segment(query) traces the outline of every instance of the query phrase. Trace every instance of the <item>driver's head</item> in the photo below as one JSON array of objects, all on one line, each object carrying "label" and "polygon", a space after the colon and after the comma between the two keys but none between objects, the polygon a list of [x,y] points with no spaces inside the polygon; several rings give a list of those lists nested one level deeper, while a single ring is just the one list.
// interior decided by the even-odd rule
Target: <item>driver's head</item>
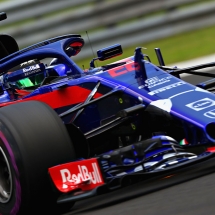
[{"label": "driver's head", "polygon": [[45,65],[42,63],[38,63],[40,64],[37,64],[25,67],[12,72],[8,72],[4,77],[4,83],[14,88],[23,89],[40,85],[46,76],[46,74]]}]

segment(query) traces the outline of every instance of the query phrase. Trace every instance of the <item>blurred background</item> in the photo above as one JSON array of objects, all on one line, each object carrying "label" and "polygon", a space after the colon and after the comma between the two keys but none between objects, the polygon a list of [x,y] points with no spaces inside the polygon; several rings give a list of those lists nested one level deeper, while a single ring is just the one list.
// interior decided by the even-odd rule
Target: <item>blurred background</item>
[{"label": "blurred background", "polygon": [[135,47],[140,46],[148,49],[142,51],[150,57],[153,63],[158,64],[154,50],[157,47],[161,48],[166,65],[211,55],[213,60],[213,54],[215,54],[215,0],[59,0],[1,0],[0,5],[1,11],[7,13],[7,19],[0,22],[0,29],[2,34],[8,34],[14,37],[17,41],[20,49],[43,40],[57,36],[67,34],[81,34],[85,41],[85,46],[75,60],[81,67],[88,68],[90,60],[95,56],[98,49],[114,44],[119,43],[122,45],[124,53],[119,59],[133,55]]}]

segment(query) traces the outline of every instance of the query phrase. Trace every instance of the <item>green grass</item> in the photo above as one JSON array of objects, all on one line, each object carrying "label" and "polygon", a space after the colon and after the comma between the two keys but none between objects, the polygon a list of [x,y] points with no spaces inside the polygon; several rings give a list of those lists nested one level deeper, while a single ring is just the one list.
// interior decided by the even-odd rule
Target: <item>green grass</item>
[{"label": "green grass", "polygon": [[[110,63],[117,60],[133,55],[135,47],[146,47],[147,49],[143,49],[143,53],[147,54],[150,58],[153,63],[158,64],[158,62],[155,53],[154,48],[160,48],[166,65],[178,62],[180,62],[199,57],[212,54],[215,54],[215,26],[211,26],[206,28],[184,33],[158,40],[148,43],[140,43],[128,48],[123,48],[123,55],[103,62],[96,61],[96,65],[99,66]],[[85,68],[89,68],[89,62],[93,57],[89,58],[76,61],[78,65]]]}]

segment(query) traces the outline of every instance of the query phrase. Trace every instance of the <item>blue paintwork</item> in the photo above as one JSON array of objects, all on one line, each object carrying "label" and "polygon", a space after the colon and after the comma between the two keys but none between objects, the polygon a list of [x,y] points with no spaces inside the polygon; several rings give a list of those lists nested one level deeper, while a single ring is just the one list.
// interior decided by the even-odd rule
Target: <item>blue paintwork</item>
[{"label": "blue paintwork", "polygon": [[[71,79],[65,79],[53,84],[46,86],[41,86],[33,92],[25,97],[23,99],[35,96],[36,95],[50,92],[58,89],[62,84],[69,86],[79,85],[82,83],[93,82],[95,83],[99,80],[102,84],[111,88],[112,89],[121,89],[136,100],[137,98],[146,105],[153,105],[168,112],[185,123],[185,127],[192,127],[200,129],[203,132],[202,137],[205,141],[214,142],[215,140],[212,136],[207,133],[206,128],[209,124],[215,122],[215,116],[212,114],[215,109],[215,96],[207,91],[201,89],[167,73],[151,63],[145,60],[140,48],[137,48],[134,56],[130,58],[130,62],[133,62],[133,70],[128,70],[125,65],[118,66],[115,70],[116,76],[114,77],[111,76],[111,70],[104,71],[98,68],[85,72],[66,54],[64,50],[67,45],[75,40],[75,38],[70,36],[60,39],[56,42],[48,43],[43,46],[38,46],[31,50],[25,49],[6,57],[0,61],[0,74],[3,75],[11,68],[25,61],[35,58],[43,58],[47,56],[63,60],[65,68],[71,72],[66,74],[73,78]],[[62,77],[65,73],[65,69],[60,65],[53,65]],[[0,101],[5,102],[9,101],[9,96],[5,90],[4,94],[0,96]]]}]

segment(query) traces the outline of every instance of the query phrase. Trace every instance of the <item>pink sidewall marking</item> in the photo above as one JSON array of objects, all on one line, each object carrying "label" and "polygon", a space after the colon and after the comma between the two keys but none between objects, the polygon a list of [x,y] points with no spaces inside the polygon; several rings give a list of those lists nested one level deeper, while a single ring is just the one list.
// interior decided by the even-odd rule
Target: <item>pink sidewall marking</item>
[{"label": "pink sidewall marking", "polygon": [[[16,164],[15,158],[12,150],[9,143],[8,142],[6,138],[2,132],[0,130],[0,138],[4,144],[9,154],[12,165],[13,168],[17,176],[19,177],[19,173],[18,168]],[[11,215],[16,215],[19,210],[21,203],[21,188],[20,183],[17,179],[16,177],[15,180],[16,194],[15,196],[16,200],[14,206],[11,211],[10,214]]]}]

